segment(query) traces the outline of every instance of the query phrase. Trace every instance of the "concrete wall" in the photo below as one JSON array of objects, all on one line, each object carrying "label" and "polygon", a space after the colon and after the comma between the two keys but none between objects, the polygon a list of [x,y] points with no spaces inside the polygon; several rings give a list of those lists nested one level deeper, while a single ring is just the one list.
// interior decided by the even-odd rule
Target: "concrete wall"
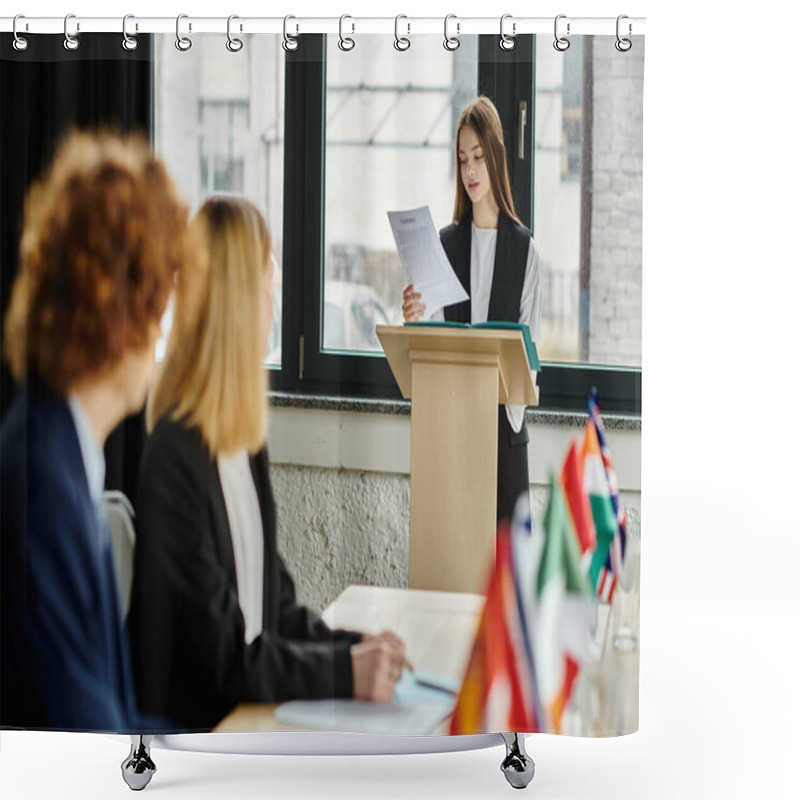
[{"label": "concrete wall", "polygon": [[[286,408],[273,408],[270,412],[269,442],[273,485],[278,511],[278,547],[295,579],[299,600],[317,610],[323,609],[351,583],[399,587],[408,586],[410,418],[406,415]],[[531,497],[533,513],[541,515],[547,502],[549,473],[559,467],[571,438],[583,432],[578,417],[571,423],[548,424],[538,419],[530,424],[529,462],[532,486]],[[640,536],[640,431],[610,428],[608,436],[632,535]]]},{"label": "concrete wall", "polygon": [[408,586],[409,476],[352,470],[276,464],[271,472],[278,513],[279,550],[295,580],[298,595],[302,602],[320,611],[339,595],[350,584],[361,584],[398,587]]}]

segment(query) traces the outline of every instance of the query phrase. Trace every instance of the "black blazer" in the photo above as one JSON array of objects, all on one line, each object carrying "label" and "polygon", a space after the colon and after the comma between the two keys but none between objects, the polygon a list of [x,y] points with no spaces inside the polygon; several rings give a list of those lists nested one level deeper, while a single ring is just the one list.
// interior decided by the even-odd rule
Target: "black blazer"
[{"label": "black blazer", "polygon": [[170,718],[189,730],[211,730],[238,702],[278,702],[295,698],[352,697],[351,645],[362,637],[358,633],[331,630],[316,613],[296,603],[294,584],[276,548],[276,516],[266,448],[249,460],[262,514],[264,545],[263,633],[248,645],[244,641],[244,619],[239,606],[234,556],[224,497],[217,467],[198,431],[164,418],[155,427],[145,446],[136,505],[137,542],[129,624],[139,705],[147,713]]},{"label": "black blazer", "polygon": [[[501,212],[498,219],[498,229],[492,283],[487,317],[489,321],[519,322],[521,307],[521,299],[532,232]],[[467,294],[471,297],[471,244],[472,214],[470,209],[460,222],[451,224],[440,230],[440,239],[449,261]],[[447,321],[471,323],[471,299],[447,307],[443,310]]]},{"label": "black blazer", "polygon": [[[501,212],[498,219],[498,229],[492,283],[487,317],[489,321],[520,322],[521,301],[532,231]],[[472,213],[470,209],[458,223],[452,223],[440,230],[440,239],[451,266],[469,297],[466,301],[445,307],[444,314],[447,321],[471,323],[471,247]],[[526,424],[517,432],[512,430],[501,406],[499,413],[499,443],[498,460],[504,459],[504,446],[514,446],[529,443],[529,436]],[[523,485],[527,485],[527,455],[515,457],[520,460],[516,471],[524,470],[524,476],[518,480]]]}]

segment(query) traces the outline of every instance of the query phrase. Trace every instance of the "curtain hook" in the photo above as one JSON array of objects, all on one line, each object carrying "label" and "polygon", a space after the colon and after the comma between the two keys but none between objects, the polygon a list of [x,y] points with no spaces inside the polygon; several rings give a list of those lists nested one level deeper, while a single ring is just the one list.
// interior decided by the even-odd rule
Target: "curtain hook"
[{"label": "curtain hook", "polygon": [[505,14],[501,16],[500,25],[500,40],[499,44],[501,49],[507,51],[514,50],[516,43],[515,37],[516,33],[516,23],[512,21],[512,35],[509,36],[504,33],[504,24],[506,19],[512,18],[512,14]]},{"label": "curtain hook", "polygon": [[[28,39],[18,34],[17,24],[19,19],[25,19],[24,15],[19,14],[14,17],[12,31],[13,29],[13,42],[12,42],[14,49],[21,52],[26,50],[29,45]],[[28,29],[28,22],[25,25],[26,32]]]},{"label": "curtain hook", "polygon": [[[626,52],[630,50],[632,46],[631,40],[627,38],[622,38],[620,32],[621,28],[620,24],[623,19],[629,19],[627,15],[621,15],[617,18],[616,25],[616,37],[615,48],[620,52]],[[628,22],[628,35],[631,35],[632,31],[632,26],[630,22]]]},{"label": "curtain hook", "polygon": [[456,21],[456,36],[454,37],[449,36],[448,31],[449,19],[457,19],[456,14],[449,14],[445,17],[444,24],[444,41],[443,46],[449,51],[455,51],[460,45],[460,40],[457,38],[460,33],[460,22]]},{"label": "curtain hook", "polygon": [[[181,20],[188,18],[188,14],[178,14],[176,21],[176,39],[175,44],[176,48],[182,51],[186,51],[190,49],[192,45],[192,41],[189,37],[181,35],[180,28]],[[189,33],[192,29],[191,23],[189,23]]]},{"label": "curtain hook", "polygon": [[[227,38],[226,47],[231,52],[239,52],[243,47],[243,43],[241,39],[232,37],[231,32],[231,22],[235,19],[239,19],[238,15],[232,15],[228,17],[227,26]],[[240,24],[240,31],[242,30],[242,26]]]},{"label": "curtain hook", "polygon": [[410,39],[407,37],[410,33],[410,23],[406,22],[407,28],[407,36],[405,37],[399,37],[399,21],[402,19],[407,19],[406,15],[402,14],[395,17],[395,39],[394,46],[397,51],[405,51],[409,49],[411,45]]},{"label": "curtain hook", "polygon": [[[70,51],[77,50],[80,44],[79,39],[75,36],[70,35],[68,29],[69,20],[76,18],[76,14],[66,14],[64,22],[64,40],[63,44],[64,48]],[[76,32],[80,31],[79,23],[76,23]]]},{"label": "curtain hook", "polygon": [[[553,45],[556,50],[560,52],[566,51],[570,47],[570,42],[568,38],[559,36],[558,27],[560,20],[568,18],[564,14],[560,14],[555,17],[554,28],[554,35],[555,39]],[[569,36],[570,32],[570,23],[567,21],[566,30],[566,35]]]},{"label": "curtain hook", "polygon": [[[299,42],[297,36],[290,36],[288,32],[288,26],[289,20],[297,19],[293,15],[288,15],[284,17],[283,34],[284,38],[283,45],[284,50],[289,51],[295,51],[298,47]],[[296,27],[296,33],[297,31],[297,25]]]},{"label": "curtain hook", "polygon": [[[134,15],[128,14],[123,17],[122,30],[123,35],[122,46],[125,50],[130,51],[137,49],[138,45],[138,39],[134,36],[132,37],[127,34],[127,23],[129,19],[135,19]],[[138,33],[138,22],[135,25],[135,29]]]},{"label": "curtain hook", "polygon": [[[349,51],[353,49],[355,45],[354,40],[350,37],[343,37],[343,24],[345,19],[353,19],[349,14],[345,14],[340,17],[339,24],[339,41],[338,46],[343,51]],[[351,23],[352,28],[351,34],[355,32],[355,23]]]}]

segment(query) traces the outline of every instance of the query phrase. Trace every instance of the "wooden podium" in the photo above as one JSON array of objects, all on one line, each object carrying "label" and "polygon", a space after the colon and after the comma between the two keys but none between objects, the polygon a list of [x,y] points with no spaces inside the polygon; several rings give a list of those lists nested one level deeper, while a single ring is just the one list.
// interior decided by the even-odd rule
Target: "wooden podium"
[{"label": "wooden podium", "polygon": [[411,454],[409,588],[478,593],[482,595],[494,555],[496,535],[497,404],[538,405],[539,391],[529,365],[522,334],[516,330],[436,326],[376,326],[376,331],[403,397],[411,399]]}]

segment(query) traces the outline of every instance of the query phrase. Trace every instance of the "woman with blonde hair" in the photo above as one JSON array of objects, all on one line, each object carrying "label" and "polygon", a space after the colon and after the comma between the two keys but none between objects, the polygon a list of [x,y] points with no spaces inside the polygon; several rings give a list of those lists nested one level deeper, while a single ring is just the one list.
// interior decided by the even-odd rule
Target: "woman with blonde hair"
[{"label": "woman with blonde hair", "polygon": [[[533,341],[538,337],[540,298],[539,253],[530,230],[522,225],[516,213],[509,180],[501,119],[490,98],[482,96],[469,102],[460,113],[455,141],[456,191],[452,223],[440,231],[441,242],[452,267],[470,299],[432,312],[430,319],[469,323],[500,321],[521,323],[529,327]],[[527,448],[528,438],[524,406],[500,406],[498,420],[497,520],[511,520],[517,497],[529,489]],[[427,309],[412,284],[403,293],[403,314],[406,321],[420,320]]]},{"label": "woman with blonde hair", "polygon": [[276,548],[276,515],[266,447],[266,372],[263,366],[272,319],[270,235],[261,213],[247,200],[219,196],[206,201],[193,223],[206,258],[197,271],[179,276],[174,324],[148,409],[148,423],[152,431],[145,448],[137,500],[137,543],[130,624],[137,686],[142,708],[155,715],[171,718],[189,730],[210,730],[239,702],[276,702],[296,698],[352,697],[389,702],[406,660],[403,642],[390,633],[364,637],[359,633],[329,629],[319,616],[296,602],[294,583]]}]

